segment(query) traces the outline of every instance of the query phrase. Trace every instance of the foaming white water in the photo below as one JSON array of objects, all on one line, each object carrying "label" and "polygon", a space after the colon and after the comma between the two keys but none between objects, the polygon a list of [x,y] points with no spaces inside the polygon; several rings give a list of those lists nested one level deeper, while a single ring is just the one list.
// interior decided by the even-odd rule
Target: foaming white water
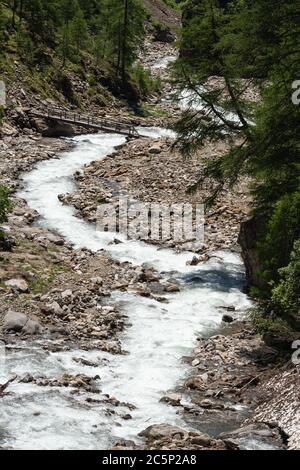
[{"label": "foaming white water", "polygon": [[[197,335],[207,335],[214,332],[219,328],[222,316],[220,305],[235,305],[240,311],[239,316],[244,315],[244,309],[249,308],[249,300],[233,285],[239,285],[241,273],[233,274],[237,266],[233,266],[226,272],[225,267],[217,266],[213,263],[203,271],[199,270],[197,274],[201,287],[190,280],[190,286],[184,276],[182,280],[182,293],[168,296],[169,304],[160,304],[152,300],[140,298],[130,294],[118,296],[124,302],[124,308],[129,315],[132,326],[125,333],[123,342],[130,355],[115,359],[113,378],[110,374],[104,378],[104,389],[110,393],[116,394],[120,400],[131,400],[138,408],[133,414],[133,420],[114,432],[123,437],[134,438],[139,431],[154,423],[166,422],[185,427],[183,423],[176,413],[176,409],[159,402],[160,398],[167,392],[171,390],[184,379],[183,374],[182,356],[188,356],[196,342]],[[228,285],[228,277],[233,276]]]},{"label": "foaming white water", "polygon": [[[43,374],[55,378],[64,373],[84,373],[88,375],[100,375],[101,379],[99,383],[104,393],[108,393],[123,401],[133,403],[138,408],[130,413],[133,419],[125,421],[118,415],[128,413],[126,407],[121,407],[118,414],[111,413],[105,404],[86,404],[87,394],[73,394],[72,390],[44,388],[16,383],[10,388],[17,396],[3,399],[0,422],[0,442],[20,448],[65,449],[103,449],[113,444],[117,437],[136,438],[137,433],[152,423],[168,422],[185,427],[173,408],[161,403],[160,398],[183,380],[181,358],[189,353],[195,344],[197,335],[207,335],[218,330],[223,313],[219,306],[235,305],[241,316],[250,303],[241,290],[243,283],[243,266],[238,256],[230,253],[219,253],[222,260],[212,259],[209,263],[195,267],[187,266],[186,262],[192,258],[192,253],[177,254],[170,250],[163,250],[138,242],[126,241],[119,245],[108,245],[116,234],[98,233],[94,227],[75,217],[74,210],[61,204],[56,196],[74,190],[74,184],[71,177],[76,170],[93,160],[103,158],[124,141],[124,137],[103,134],[75,138],[76,148],[57,159],[41,163],[31,173],[24,175],[25,188],[22,193],[31,207],[37,210],[43,218],[43,224],[64,236],[77,247],[86,247],[95,251],[104,248],[120,260],[128,260],[138,264],[148,262],[162,272],[172,271],[181,284],[182,293],[168,295],[168,303],[163,304],[131,294],[117,294],[114,301],[121,302],[132,326],[124,332],[122,344],[128,355],[114,356],[105,353],[76,351],[50,354],[42,352],[39,345],[26,351],[8,353],[5,369],[0,381],[14,372],[19,373]],[[85,357],[99,362],[99,367],[95,368],[79,365],[73,361],[73,357]],[[149,133],[155,138],[164,131],[149,129]]]},{"label": "foaming white water", "polygon": [[[179,106],[184,110],[192,109],[196,110],[209,112],[210,116],[213,117],[210,111],[210,107],[204,102],[200,95],[205,93],[205,87],[199,87],[199,94],[192,90],[186,89],[181,92],[178,101]],[[216,106],[215,108],[218,113],[224,117],[227,121],[238,125],[242,123],[238,115],[232,112],[225,111],[223,108]],[[214,117],[216,123],[221,123],[221,119]]]},{"label": "foaming white water", "polygon": [[159,59],[153,64],[152,69],[166,69],[169,65],[177,60],[177,56],[175,55],[169,55]]},{"label": "foaming white water", "polygon": [[[86,400],[90,398],[102,401],[106,397],[102,395],[78,392],[73,388],[55,388],[19,383],[14,383],[9,387],[10,395],[1,400],[0,431],[0,445],[12,446],[17,449],[74,449],[102,449],[110,447],[116,439],[112,433],[114,418],[108,415],[108,410],[112,408],[109,404],[88,404]],[[65,373],[74,375],[82,373],[93,376],[101,373],[101,361],[103,354],[96,352],[77,351],[57,353],[44,352],[39,344],[34,345],[30,344],[19,351],[7,351],[5,364],[0,373],[0,382],[4,381],[15,372],[20,377],[29,372],[35,377],[44,376],[55,379]],[[72,359],[82,357],[99,363],[99,368],[89,367],[80,365]],[[128,413],[128,408],[120,407],[120,413]],[[101,388],[101,381],[97,382]]]},{"label": "foaming white water", "polygon": [[[235,306],[241,318],[249,304],[247,297],[239,291],[243,281],[243,273],[239,260],[235,257],[229,257],[225,264],[214,260],[195,271],[176,275],[182,287],[181,293],[169,295],[167,304],[161,304],[153,300],[122,293],[116,294],[113,300],[121,304],[123,311],[128,315],[131,325],[123,335],[122,342],[128,355],[115,356],[97,351],[78,351],[54,353],[42,352],[38,347],[8,354],[5,372],[0,375],[0,382],[13,373],[20,375],[30,371],[34,376],[45,375],[50,378],[56,378],[64,373],[73,374],[83,373],[91,376],[100,375],[99,385],[104,393],[108,393],[122,401],[134,404],[138,408],[132,412],[125,407],[117,407],[117,415],[109,412],[110,407],[104,404],[87,405],[86,398],[101,399],[98,395],[86,394],[72,395],[72,389],[54,389],[21,384],[12,385],[10,389],[17,396],[4,398],[1,409],[0,430],[0,443],[2,430],[4,444],[12,444],[18,448],[53,449],[103,449],[109,447],[119,438],[135,439],[138,433],[151,424],[165,422],[185,427],[175,409],[160,402],[161,397],[184,380],[183,369],[188,373],[188,368],[182,365],[181,356],[188,355],[195,344],[197,335],[210,335],[219,329],[222,315],[221,306]],[[73,361],[73,357],[83,357],[99,364],[97,368],[79,365]],[[131,413],[132,419],[125,422],[120,415]]]},{"label": "foaming white water", "polygon": [[[117,135],[104,134],[75,137],[74,141],[76,145],[75,149],[62,155],[59,159],[54,159],[38,164],[36,169],[24,176],[25,189],[20,193],[21,197],[25,198],[33,209],[37,210],[43,219],[42,224],[58,232],[77,247],[85,247],[93,251],[104,249],[108,250],[111,254],[123,261],[130,261],[136,264],[141,264],[148,261],[159,270],[172,271],[187,271],[186,262],[192,259],[193,253],[176,254],[171,250],[159,250],[155,247],[141,242],[131,241],[118,245],[109,245],[115,238],[116,233],[98,232],[95,227],[76,217],[74,208],[62,204],[56,196],[74,191],[75,185],[72,177],[76,170],[96,159],[100,160],[113,151],[115,147],[124,143],[126,139]],[[172,135],[171,132],[153,128],[142,128],[149,136]]]}]

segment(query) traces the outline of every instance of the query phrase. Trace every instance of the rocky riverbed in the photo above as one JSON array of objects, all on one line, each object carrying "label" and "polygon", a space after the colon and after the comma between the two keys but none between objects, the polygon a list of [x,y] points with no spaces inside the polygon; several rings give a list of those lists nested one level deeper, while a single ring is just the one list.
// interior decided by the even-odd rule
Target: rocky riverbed
[{"label": "rocky riverbed", "polygon": [[[33,336],[44,350],[56,353],[79,350],[97,350],[114,354],[122,353],[121,332],[128,326],[127,315],[120,304],[111,298],[113,291],[134,292],[160,303],[172,292],[180,291],[180,282],[172,280],[161,284],[161,275],[148,266],[138,267],[128,262],[117,261],[104,251],[96,254],[88,249],[76,249],[58,234],[53,233],[45,227],[35,225],[39,215],[15,195],[13,212],[9,219],[6,230],[10,238],[17,244],[1,254],[1,293],[2,339],[13,349],[19,347],[20,341],[26,345]],[[184,359],[185,367],[191,367],[189,375],[180,387],[161,397],[162,403],[176,411],[193,431],[188,432],[165,424],[156,428],[152,426],[142,434],[148,448],[213,448],[218,449],[244,447],[252,439],[254,448],[259,445],[279,445],[278,428],[270,426],[260,427],[250,425],[231,437],[230,432],[242,423],[260,403],[259,386],[264,381],[263,374],[269,370],[276,357],[275,351],[265,347],[255,335],[249,325],[239,321],[240,313],[230,306],[219,305],[225,319],[219,335],[206,338],[200,335],[195,352]],[[1,167],[5,182],[16,191],[20,186],[18,176],[38,162],[57,158],[60,152],[70,149],[70,143],[56,140],[41,140],[35,135],[10,140],[10,136],[4,137],[2,144],[2,161],[8,161],[14,154],[14,166],[9,165]],[[95,393],[97,388],[97,374],[91,375],[66,373],[52,378],[46,375],[21,375],[15,381],[56,389],[60,387],[82,388],[83,392]],[[99,359],[84,358],[74,353],[74,362],[93,368],[99,366]],[[106,401],[111,407],[121,402],[109,394],[98,398],[90,396],[89,403]],[[147,144],[160,148],[160,153],[150,153],[150,160],[166,152],[168,142],[164,140]],[[139,143],[132,143],[116,153],[128,161],[128,149],[132,146],[134,152],[139,147]],[[122,416],[129,418],[133,404],[122,402]],[[144,187],[139,196],[139,188],[135,185],[134,196],[147,201],[147,193]],[[103,163],[103,171],[114,171],[107,165],[114,164],[114,158],[108,157]],[[176,188],[170,192],[166,186],[160,197],[175,198]],[[119,441],[119,446],[128,448],[136,445],[125,441]],[[133,186],[118,182],[127,191],[131,191]],[[89,166],[91,178],[96,165],[99,172],[99,164]],[[184,198],[184,190],[178,187],[178,196]],[[216,435],[227,429],[222,438],[211,437]],[[206,248],[207,252],[218,246],[212,244]],[[182,169],[177,178],[178,183],[184,174]],[[236,239],[231,237],[229,246],[235,243]],[[178,156],[174,156],[174,162],[178,163]],[[168,164],[168,171],[172,172],[172,166]],[[85,178],[81,176],[78,181],[84,182]],[[4,393],[9,394],[10,385]]]},{"label": "rocky riverbed", "polygon": [[[74,175],[79,189],[73,194],[61,195],[61,199],[64,203],[73,205],[81,216],[90,222],[96,223],[98,204],[111,204],[117,207],[120,195],[128,195],[131,199],[145,203],[170,204],[191,204],[194,208],[197,204],[204,203],[214,189],[213,182],[207,181],[193,194],[187,194],[187,188],[193,185],[201,175],[205,164],[211,158],[217,154],[224,152],[224,148],[209,145],[191,159],[187,159],[171,148],[173,141],[162,139],[158,140],[148,139],[129,143],[100,162],[94,161]],[[200,249],[200,253],[210,252],[222,249],[237,249],[237,242],[241,222],[247,219],[251,206],[251,198],[248,191],[248,181],[242,179],[234,189],[226,188],[218,198],[212,207],[207,207],[205,217],[205,233],[204,246]],[[180,249],[198,249],[188,240],[177,244],[172,240],[152,239],[153,243]]]},{"label": "rocky riverbed", "polygon": [[[0,426],[0,434],[4,447],[13,444],[17,435],[16,447],[25,448],[33,444],[17,431],[23,418],[30,425],[34,419],[42,429],[36,442],[37,447],[51,447],[53,438],[61,433],[51,413],[55,404],[62,413],[55,418],[59,424],[63,415],[71,430],[65,438],[66,448],[80,448],[90,445],[122,448],[193,449],[284,448],[299,448],[299,429],[297,392],[298,368],[272,370],[278,363],[278,352],[265,346],[255,334],[245,315],[245,310],[249,305],[242,296],[243,274],[240,267],[223,271],[222,259],[214,258],[214,250],[236,250],[240,222],[248,216],[251,205],[247,181],[242,180],[234,191],[227,188],[206,215],[206,241],[200,250],[188,244],[179,246],[169,241],[154,244],[174,250],[165,254],[169,267],[182,250],[179,272],[167,273],[150,263],[140,264],[115,257],[123,248],[116,235],[105,248],[97,250],[75,244],[48,226],[17,192],[23,188],[20,177],[40,162],[60,160],[63,151],[71,153],[78,142],[42,138],[32,128],[22,132],[12,125],[5,125],[0,146],[1,180],[13,190],[14,209],[4,229],[8,244],[0,254],[0,299],[1,341],[7,344],[8,361],[16,375],[3,378],[0,394],[5,417],[10,415],[15,403],[26,403],[26,416],[12,414],[15,424],[8,432]],[[193,195],[186,195],[186,187],[195,182],[203,167],[203,162],[224,149],[209,146],[192,160],[184,160],[178,153],[170,151],[171,140],[165,138],[133,141],[110,153],[104,160],[91,162],[74,174],[78,189],[60,197],[63,202],[74,206],[83,220],[93,224],[98,201],[115,203],[121,192],[141,202],[188,202],[192,204],[203,200],[213,190],[212,182],[208,182]],[[154,334],[159,336],[155,347],[158,351],[165,339],[179,341],[163,359],[165,394],[159,395],[159,388],[145,392],[142,382],[149,383],[153,377],[145,377],[130,358],[124,344],[141,358],[143,368],[157,379],[151,366]],[[166,417],[140,431],[140,441],[133,440],[140,425],[139,408],[154,416]],[[177,333],[200,331],[193,351],[190,339]],[[189,313],[197,309],[190,325],[180,313],[184,307]],[[77,426],[71,427],[80,413],[84,435],[79,434]],[[136,390],[132,401],[126,401],[127,389]],[[205,289],[194,299],[194,289],[202,285]],[[211,324],[201,317],[210,309]],[[54,432],[46,436],[42,421]],[[138,399],[144,392],[151,406]],[[118,431],[111,432],[111,422]],[[277,392],[271,396],[275,383]],[[178,356],[174,364],[174,350]],[[234,263],[229,256],[227,264]]]},{"label": "rocky riverbed", "polygon": [[[207,448],[237,448],[246,446],[250,441],[254,448],[283,445],[279,428],[270,423],[242,425],[252,412],[261,402],[260,386],[265,382],[265,378],[277,362],[277,351],[267,347],[257,336],[247,321],[239,321],[240,313],[235,307],[219,305],[223,313],[223,325],[219,335],[207,338],[198,337],[198,346],[191,355],[183,359],[191,368],[190,376],[179,388],[162,397],[162,401],[175,409],[188,425],[194,429],[198,427],[200,433],[191,436],[182,431],[163,426],[163,430],[152,428],[143,434],[147,441],[147,445],[157,448],[198,448],[201,439],[206,439]],[[198,193],[191,196],[187,195],[185,189],[187,183],[193,184],[194,173],[191,171],[189,163],[177,154],[170,151],[170,141],[162,139],[157,141],[130,142],[100,162],[94,161],[75,175],[79,190],[71,194],[63,195],[59,198],[66,204],[74,204],[80,216],[92,223],[96,221],[97,201],[116,204],[119,193],[128,195],[135,200],[146,202],[154,201],[157,196],[159,203],[177,201],[194,203],[197,198],[208,194],[212,187],[201,188]],[[242,181],[238,188],[239,193],[234,193],[230,190],[224,191],[214,207],[209,209],[208,216],[210,223],[206,227],[206,246],[191,259],[191,264],[201,264],[206,263],[215,249],[237,249],[237,240],[239,229],[239,224],[248,214],[251,202],[247,189],[247,181]],[[223,430],[224,441],[211,441],[210,435],[218,435],[219,430]],[[132,442],[121,441],[118,445],[132,448]],[[111,194],[111,184],[112,180],[114,188],[118,188],[117,195]],[[220,239],[216,241],[213,235],[217,226]],[[148,296],[154,288],[155,278],[149,287]],[[231,434],[231,430],[240,426],[242,431]],[[201,170],[201,159],[197,159],[199,173]],[[212,149],[206,149],[205,156],[209,155]],[[177,249],[187,248],[166,244]],[[233,217],[235,226],[229,224]],[[155,245],[161,243],[156,239]]]}]

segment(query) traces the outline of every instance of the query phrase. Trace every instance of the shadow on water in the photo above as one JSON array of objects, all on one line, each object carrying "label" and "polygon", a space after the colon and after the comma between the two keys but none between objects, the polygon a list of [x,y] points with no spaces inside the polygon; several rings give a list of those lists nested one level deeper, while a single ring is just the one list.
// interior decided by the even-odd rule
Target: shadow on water
[{"label": "shadow on water", "polygon": [[191,287],[199,287],[199,285],[207,288],[211,288],[218,291],[223,292],[229,292],[231,289],[236,288],[243,291],[246,285],[245,279],[245,275],[243,271],[231,270],[225,269],[227,268],[221,269],[214,268],[209,270],[201,270],[181,275],[179,279]]},{"label": "shadow on water", "polygon": [[5,445],[6,441],[11,437],[10,433],[5,429],[5,427],[0,425],[0,446],[1,446]]}]

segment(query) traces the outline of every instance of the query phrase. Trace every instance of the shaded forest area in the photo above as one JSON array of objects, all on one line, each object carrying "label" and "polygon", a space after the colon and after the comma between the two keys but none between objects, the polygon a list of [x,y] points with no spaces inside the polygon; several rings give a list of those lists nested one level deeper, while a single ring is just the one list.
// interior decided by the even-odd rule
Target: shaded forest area
[{"label": "shaded forest area", "polygon": [[[242,226],[240,241],[243,249],[252,295],[260,301],[261,307],[254,314],[254,319],[259,329],[271,343],[282,337],[282,344],[289,348],[291,329],[300,330],[300,155],[299,150],[300,116],[299,102],[296,98],[299,90],[300,64],[299,60],[300,2],[259,0],[255,1],[200,1],[190,0],[184,8],[181,44],[181,56],[176,65],[177,83],[181,90],[189,89],[204,106],[201,110],[190,109],[186,111],[177,126],[179,148],[186,154],[191,154],[208,140],[217,141],[225,140],[230,144],[228,153],[210,163],[204,177],[213,177],[216,182],[215,197],[225,184],[235,184],[240,175],[246,175],[252,179],[252,193],[254,198],[253,219]],[[211,76],[220,77],[211,85]],[[203,177],[192,189],[202,184]]]}]

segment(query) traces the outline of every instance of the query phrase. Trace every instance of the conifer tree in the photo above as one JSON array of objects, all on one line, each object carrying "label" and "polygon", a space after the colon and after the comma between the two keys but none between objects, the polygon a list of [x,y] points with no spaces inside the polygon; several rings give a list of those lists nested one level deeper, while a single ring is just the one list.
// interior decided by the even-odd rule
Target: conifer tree
[{"label": "conifer tree", "polygon": [[86,46],[89,36],[88,28],[82,10],[78,8],[71,23],[70,30],[70,34],[75,46],[77,55],[79,54],[80,49],[82,49]]},{"label": "conifer tree", "polygon": [[[196,189],[207,175],[216,179],[214,198],[225,185],[234,184],[241,174],[250,175],[253,180],[252,186],[256,212],[265,220],[265,231],[258,245],[262,266],[261,276],[270,284],[270,291],[278,279],[278,270],[287,264],[294,243],[300,236],[299,228],[300,154],[299,140],[300,130],[300,106],[292,103],[293,83],[300,78],[299,47],[300,23],[300,3],[289,0],[284,2],[269,0],[237,0],[225,6],[217,0],[203,0],[197,3],[195,15],[191,9],[185,22],[182,36],[181,55],[176,65],[177,84],[188,105],[183,117],[175,126],[179,136],[177,144],[184,153],[189,154],[209,141],[226,141],[230,149],[226,154],[209,162],[204,173],[191,190]],[[289,212],[292,218],[284,224],[290,228],[288,238],[279,233]],[[260,96],[255,100],[248,99],[254,88]],[[213,74],[219,77],[213,84],[210,78]],[[290,212],[280,210],[281,207],[290,207]],[[281,254],[274,257],[274,253]]]},{"label": "conifer tree", "polygon": [[144,34],[144,30],[145,12],[140,0],[112,0],[109,7],[111,14],[110,28],[112,40],[113,50],[115,58],[116,68],[117,74],[125,81],[126,70],[131,66],[136,58],[136,52]]}]

